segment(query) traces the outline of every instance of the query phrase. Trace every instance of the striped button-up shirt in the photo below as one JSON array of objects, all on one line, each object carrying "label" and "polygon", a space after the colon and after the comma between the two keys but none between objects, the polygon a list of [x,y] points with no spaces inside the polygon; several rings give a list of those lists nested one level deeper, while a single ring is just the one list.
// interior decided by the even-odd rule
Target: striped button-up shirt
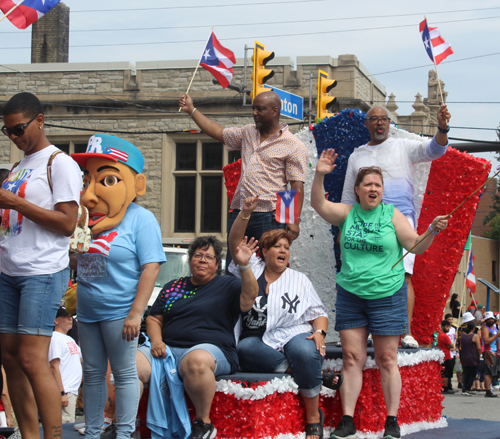
[{"label": "striped button-up shirt", "polygon": [[241,209],[245,198],[257,195],[261,196],[255,211],[260,212],[268,212],[276,210],[276,192],[285,190],[288,182],[293,181],[300,181],[305,182],[308,153],[307,147],[294,135],[290,132],[286,124],[280,123],[280,128],[278,132],[262,142],[260,140],[260,133],[255,125],[249,125],[239,128],[227,128],[223,130],[223,139],[228,151],[241,150],[242,160],[241,176],[231,204],[231,209]]}]

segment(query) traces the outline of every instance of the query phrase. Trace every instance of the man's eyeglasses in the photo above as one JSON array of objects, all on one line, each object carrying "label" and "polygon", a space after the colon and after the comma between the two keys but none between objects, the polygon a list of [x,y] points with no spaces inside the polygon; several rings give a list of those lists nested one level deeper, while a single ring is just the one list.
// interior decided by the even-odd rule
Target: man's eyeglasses
[{"label": "man's eyeglasses", "polygon": [[216,258],[215,256],[208,254],[197,253],[193,255],[192,259],[193,259],[196,261],[201,261],[202,259],[206,259],[204,260],[209,263],[213,262]]},{"label": "man's eyeglasses", "polygon": [[39,115],[37,114],[29,121],[25,124],[20,127],[10,128],[3,126],[1,130],[7,136],[14,135],[17,137],[23,136],[25,132],[26,127]]},{"label": "man's eyeglasses", "polygon": [[378,121],[380,121],[384,124],[388,123],[392,120],[389,117],[385,116],[380,117],[374,116],[367,118],[368,121],[373,124],[378,123]]}]

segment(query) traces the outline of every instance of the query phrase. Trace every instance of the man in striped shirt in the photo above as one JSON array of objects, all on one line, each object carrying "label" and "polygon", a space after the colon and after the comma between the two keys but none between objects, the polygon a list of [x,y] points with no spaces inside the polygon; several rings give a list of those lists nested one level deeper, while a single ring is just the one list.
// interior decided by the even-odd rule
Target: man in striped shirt
[{"label": "man in striped shirt", "polygon": [[[195,108],[191,98],[187,93],[180,99],[179,104],[183,111],[188,114],[204,133],[225,145],[229,151],[240,150],[242,158],[241,176],[231,204],[233,211],[228,227],[228,235],[235,219],[240,213],[245,198],[259,195],[259,203],[252,216],[244,219],[249,221],[246,232],[249,237],[259,239],[266,230],[285,228],[294,240],[300,233],[299,224],[279,224],[274,219],[277,198],[276,192],[285,190],[290,182],[290,189],[299,189],[299,216],[302,209],[308,152],[307,147],[295,136],[290,132],[287,125],[279,122],[281,103],[280,97],[273,91],[258,94],[252,102],[254,123],[243,127],[223,128],[220,124],[208,118]],[[227,268],[232,258],[228,249],[226,264]]]}]

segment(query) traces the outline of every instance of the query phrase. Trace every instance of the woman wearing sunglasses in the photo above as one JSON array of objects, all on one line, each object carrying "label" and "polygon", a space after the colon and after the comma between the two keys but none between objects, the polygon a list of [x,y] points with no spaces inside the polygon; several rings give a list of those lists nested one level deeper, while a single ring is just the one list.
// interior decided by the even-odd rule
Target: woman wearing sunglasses
[{"label": "woman wearing sunglasses", "polygon": [[0,249],[1,270],[0,279],[0,344],[13,406],[18,419],[22,437],[39,437],[38,412],[42,422],[45,438],[61,437],[61,392],[50,369],[48,361],[48,350],[54,326],[54,320],[68,281],[68,258],[69,238],[75,229],[82,179],[78,165],[65,154],[54,155],[50,173],[53,185],[52,191],[48,181],[48,161],[58,149],[49,142],[44,132],[44,110],[38,98],[30,93],[21,93],[12,97],[4,107],[2,132],[26,155],[21,161],[16,163],[0,189]]},{"label": "woman wearing sunglasses", "polygon": [[368,334],[372,334],[375,352],[375,360],[380,370],[381,384],[387,411],[384,438],[401,438],[397,418],[401,389],[401,379],[397,362],[397,351],[400,336],[408,332],[408,319],[406,306],[407,294],[403,263],[394,266],[401,256],[403,248],[410,250],[418,241],[419,245],[411,252],[420,254],[429,248],[435,235],[446,228],[448,221],[446,216],[437,216],[428,227],[433,232],[424,241],[413,229],[404,215],[391,204],[382,204],[383,186],[382,170],[376,167],[360,168],[354,186],[357,204],[351,205],[327,201],[324,196],[323,184],[324,176],[334,171],[337,155],[333,149],[322,152],[317,165],[311,193],[311,205],[327,222],[341,228],[342,269],[337,276],[336,329],[340,334],[343,352],[343,367],[344,383],[340,390],[343,415],[341,423],[333,433],[332,438],[356,438],[356,430],[353,419],[357,399],[362,387],[363,371],[367,356],[366,348]]}]

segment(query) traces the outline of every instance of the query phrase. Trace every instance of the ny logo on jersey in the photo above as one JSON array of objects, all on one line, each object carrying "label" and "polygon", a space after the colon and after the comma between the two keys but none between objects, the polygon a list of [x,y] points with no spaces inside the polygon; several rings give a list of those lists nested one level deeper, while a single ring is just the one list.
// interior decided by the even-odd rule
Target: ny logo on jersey
[{"label": "ny logo on jersey", "polygon": [[297,311],[297,307],[300,302],[300,301],[297,295],[295,297],[292,301],[287,293],[284,293],[286,294],[280,297],[283,301],[282,305],[282,309],[286,309],[286,305],[289,305],[288,313],[296,313]]}]

